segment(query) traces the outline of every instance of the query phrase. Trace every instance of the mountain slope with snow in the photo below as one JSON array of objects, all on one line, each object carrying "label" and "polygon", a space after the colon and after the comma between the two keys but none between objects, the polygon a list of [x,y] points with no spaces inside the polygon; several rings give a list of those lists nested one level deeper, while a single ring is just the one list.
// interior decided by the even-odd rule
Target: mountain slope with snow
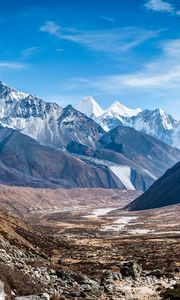
[{"label": "mountain slope with snow", "polygon": [[131,127],[137,130],[148,134],[155,137],[168,144],[175,147],[180,148],[180,121],[176,120],[170,115],[166,113],[161,109],[149,110],[147,109],[140,112],[136,115],[129,117],[122,116],[117,113],[110,113],[108,112],[99,117],[97,121],[104,129],[104,130],[108,131],[120,125],[127,126]]},{"label": "mountain slope with snow", "polygon": [[41,145],[35,140],[13,129],[0,126],[0,184],[23,186],[29,186],[45,188],[49,187],[52,188],[62,187],[66,188],[89,187],[99,188],[97,187],[110,188],[118,188],[119,186],[117,177],[108,168],[92,165],[86,163],[80,159],[75,157],[64,151],[55,149]]},{"label": "mountain slope with snow", "polygon": [[[37,140],[41,144],[53,148],[71,152],[66,161],[67,166],[73,164],[72,155],[79,155],[80,160],[106,174],[116,187],[145,190],[168,168],[180,160],[179,151],[151,137],[130,128],[124,127],[127,125],[136,128],[141,131],[154,135],[170,144],[171,144],[173,139],[179,145],[180,126],[178,122],[161,110],[150,111],[146,110],[139,113],[140,109],[131,110],[118,102],[114,102],[107,111],[103,111],[93,98],[89,97],[81,101],[79,108],[83,113],[69,105],[62,109],[57,103],[48,103],[37,97],[23,93],[17,91],[0,82],[0,123],[5,127],[14,129]],[[109,142],[115,136],[116,139],[121,138],[114,144]],[[95,188],[99,186],[99,178],[93,183]],[[106,134],[103,128],[113,130]],[[106,177],[104,186],[109,187]],[[120,124],[119,129],[112,129]],[[16,140],[14,140],[14,146],[16,146]],[[121,151],[123,147],[126,151]]]},{"label": "mountain slope with snow", "polygon": [[175,119],[170,115],[166,113],[161,109],[157,109],[152,111],[150,110],[145,110],[140,113],[136,116],[132,117],[131,119],[125,120],[124,124],[132,127],[139,131],[141,131],[151,135],[157,138],[170,145],[175,146],[175,136],[176,129],[180,123],[179,121]]},{"label": "mountain slope with snow", "polygon": [[91,97],[87,97],[82,100],[76,107],[85,114],[93,118],[96,122],[100,124],[105,131],[108,131],[120,125],[127,126],[131,127],[155,137],[168,144],[174,147],[180,148],[180,121],[175,119],[170,115],[166,113],[160,108],[153,110],[147,110],[149,109],[142,110],[139,108],[135,109],[131,109],[125,106],[117,101],[113,102],[111,106],[104,111],[94,99],[92,101]]},{"label": "mountain slope with snow", "polygon": [[135,109],[131,109],[125,106],[118,101],[114,101],[116,102],[113,102],[111,106],[105,111],[105,115],[107,113],[111,114],[110,113],[114,114],[112,113],[125,117],[130,117],[135,116],[142,111],[140,108]]},{"label": "mountain slope with snow", "polygon": [[38,97],[21,93],[12,88],[10,88],[2,82],[0,82],[0,123],[5,126],[18,130],[22,133],[27,135],[35,139],[42,144],[48,146],[58,148],[65,148],[69,142],[73,140],[89,145],[94,146],[96,142],[105,131],[97,123],[80,112],[69,106],[62,108],[56,103],[46,102],[39,98]]},{"label": "mountain slope with snow", "polygon": [[95,147],[97,142],[102,135],[104,134],[104,131],[101,126],[94,121],[75,109],[70,105],[69,105],[63,109],[60,117],[57,119],[58,143],[56,143],[56,146],[62,148],[66,148],[68,144],[72,141],[76,141],[82,144],[89,146]]},{"label": "mountain slope with snow", "polygon": [[167,169],[173,165],[179,160],[180,154],[180,150],[172,147],[151,136],[141,132],[137,131],[133,128],[122,126],[118,126],[101,137],[100,142],[105,149],[110,149],[116,152],[121,154],[135,163],[137,163],[143,169],[148,171],[157,178],[163,174]]},{"label": "mountain slope with snow", "polygon": [[104,110],[100,107],[100,106],[95,100],[95,99],[90,96],[87,96],[78,103],[75,106],[76,109],[87,115],[87,116],[96,120],[107,114],[113,116],[113,114],[119,115],[120,116],[127,117],[136,116],[139,112],[143,111],[139,108],[135,109],[131,109],[125,106],[118,101],[113,102],[108,109]]},{"label": "mountain slope with snow", "polygon": [[76,109],[81,112],[88,116],[90,118],[97,118],[103,114],[104,112],[103,110],[95,100],[91,96],[87,96],[78,103],[75,106]]},{"label": "mountain slope with snow", "polygon": [[129,189],[136,189],[145,191],[160,176],[170,167],[180,159],[180,150],[173,148],[157,139],[146,134],[139,132],[132,128],[123,126],[118,126],[102,136],[99,142],[94,149],[76,142],[72,141],[68,144],[67,149],[69,152],[78,156],[86,162],[94,163],[96,165],[103,165],[109,168],[119,179],[123,185],[125,187]]}]

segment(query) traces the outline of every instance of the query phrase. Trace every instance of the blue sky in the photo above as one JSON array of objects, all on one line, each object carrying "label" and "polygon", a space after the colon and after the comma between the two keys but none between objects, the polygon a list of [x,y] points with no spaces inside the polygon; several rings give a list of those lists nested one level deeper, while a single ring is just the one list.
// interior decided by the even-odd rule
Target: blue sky
[{"label": "blue sky", "polygon": [[115,100],[119,100],[124,104],[133,108],[137,107],[154,109],[152,108],[160,107],[180,119],[180,0],[113,0],[109,1],[93,0],[60,0],[42,1],[38,0],[24,1],[17,0],[5,1],[0,0],[1,9],[0,14],[0,80],[23,91],[38,95],[47,100],[59,102],[63,106],[69,103],[75,103],[85,96],[91,95],[105,108]]}]

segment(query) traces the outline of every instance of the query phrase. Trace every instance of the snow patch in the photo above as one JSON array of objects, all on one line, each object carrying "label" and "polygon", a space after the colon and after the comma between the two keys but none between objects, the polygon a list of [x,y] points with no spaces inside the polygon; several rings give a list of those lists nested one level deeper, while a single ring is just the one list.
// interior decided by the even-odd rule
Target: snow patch
[{"label": "snow patch", "polygon": [[131,168],[129,166],[113,165],[108,167],[110,168],[110,170],[116,175],[127,189],[128,190],[136,190],[134,186],[131,181]]},{"label": "snow patch", "polygon": [[155,230],[145,229],[132,229],[127,231],[129,232],[128,233],[133,235],[137,235],[135,234],[140,235],[151,233],[155,232],[153,231]]},{"label": "snow patch", "polygon": [[111,207],[109,208],[99,208],[94,210],[88,215],[84,216],[85,218],[89,218],[93,217],[97,218],[98,217],[103,216],[114,210],[118,209],[117,208],[113,208]]},{"label": "snow patch", "polygon": [[142,170],[149,175],[152,179],[156,180],[159,179],[155,176],[149,171],[145,169]]},{"label": "snow patch", "polygon": [[103,231],[107,231],[122,232],[126,226],[127,225],[133,220],[137,219],[139,217],[133,216],[126,216],[122,217],[113,222],[112,224],[108,225],[103,225],[100,230]]}]

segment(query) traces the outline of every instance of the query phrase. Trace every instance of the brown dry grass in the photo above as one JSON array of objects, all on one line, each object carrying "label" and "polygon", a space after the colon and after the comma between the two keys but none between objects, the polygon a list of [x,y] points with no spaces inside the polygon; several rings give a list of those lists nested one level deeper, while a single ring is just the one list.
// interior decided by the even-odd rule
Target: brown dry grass
[{"label": "brown dry grass", "polygon": [[7,296],[8,299],[11,299],[11,291],[16,291],[16,295],[23,296],[38,293],[43,291],[43,287],[41,283],[36,280],[36,284],[34,283],[32,278],[27,275],[26,275],[16,268],[12,268],[4,263],[0,263],[0,279],[4,284],[5,292]]},{"label": "brown dry grass", "polygon": [[95,207],[99,204],[104,205],[112,205],[124,200],[126,205],[126,199],[134,199],[140,193],[133,191],[124,191],[109,189],[101,189],[103,188],[95,189],[90,188],[80,189],[46,189],[23,187],[14,187],[10,186],[0,185],[0,206],[3,210],[10,211],[18,215],[26,214],[32,211],[36,211],[44,209],[57,208],[71,207],[78,206],[83,208],[88,203]]}]

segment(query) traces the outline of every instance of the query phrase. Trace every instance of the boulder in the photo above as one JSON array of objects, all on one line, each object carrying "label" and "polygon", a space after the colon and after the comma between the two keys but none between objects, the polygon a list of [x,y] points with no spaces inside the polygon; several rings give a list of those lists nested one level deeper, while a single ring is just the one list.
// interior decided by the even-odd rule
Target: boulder
[{"label": "boulder", "polygon": [[121,274],[123,278],[126,277],[131,277],[135,280],[139,278],[141,274],[142,269],[137,263],[133,261],[131,261],[123,263],[122,267],[120,271]]}]

